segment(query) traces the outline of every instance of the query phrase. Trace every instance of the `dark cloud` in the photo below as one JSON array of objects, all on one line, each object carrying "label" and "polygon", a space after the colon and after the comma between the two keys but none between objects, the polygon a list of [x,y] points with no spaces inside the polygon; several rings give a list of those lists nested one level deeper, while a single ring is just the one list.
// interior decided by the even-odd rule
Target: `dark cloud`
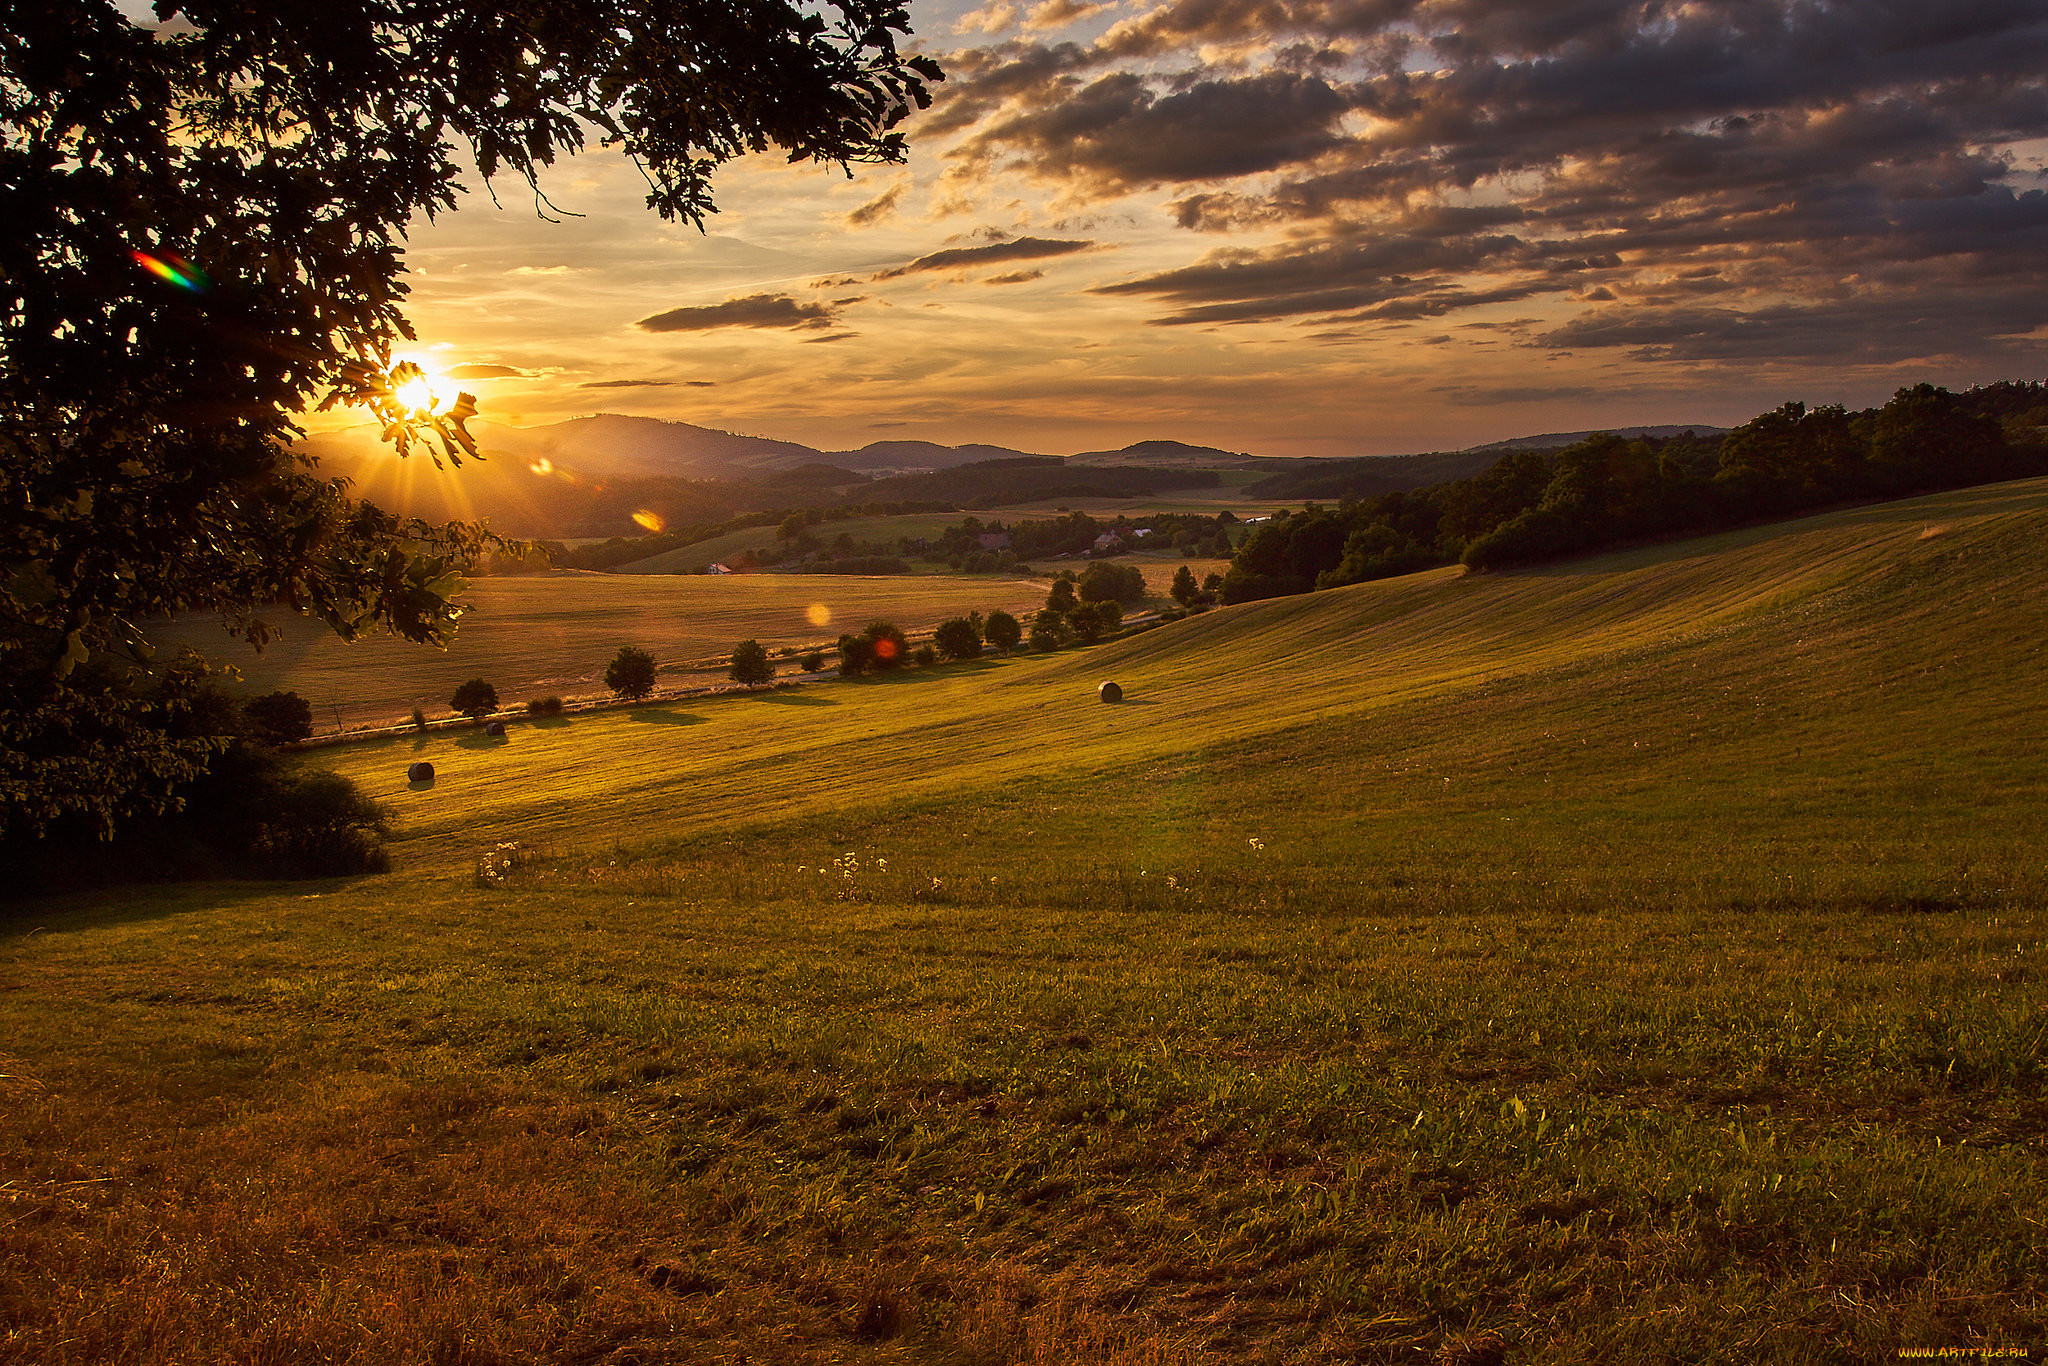
[{"label": "dark cloud", "polygon": [[[952,151],[959,181],[1014,168],[1063,187],[1072,203],[1167,186],[1171,219],[1189,231],[1280,236],[1278,246],[1210,253],[1186,267],[1104,285],[1104,292],[1158,298],[1165,323],[1297,318],[1388,323],[1538,296],[1577,299],[1587,312],[1543,334],[1549,344],[1690,359],[1812,354],[1901,355],[1950,337],[1953,346],[2026,347],[2012,301],[2048,293],[2048,196],[2004,148],[2048,136],[2048,4],[2041,0],[1229,0],[1170,0],[1082,45],[1016,41],[960,55],[932,127],[960,135]],[[1826,328],[1884,321],[1934,332],[1909,339],[1829,337]]]},{"label": "dark cloud", "polygon": [[1023,283],[1043,278],[1044,270],[1033,269],[995,275],[985,278],[982,283],[988,285],[999,285]]},{"label": "dark cloud", "polygon": [[473,363],[450,367],[446,373],[449,378],[459,380],[483,380],[503,378],[534,378],[534,373],[516,367],[493,364]]},{"label": "dark cloud", "polygon": [[968,141],[960,150],[967,158],[985,158],[997,152],[1020,155],[1037,174],[1088,181],[1099,190],[1187,181],[1221,180],[1273,170],[1310,160],[1340,145],[1337,124],[1350,103],[1344,95],[1320,78],[1279,71],[1241,79],[1199,81],[1161,97],[1139,72],[1120,72],[1097,79],[1063,102],[1013,115]]},{"label": "dark cloud", "polygon": [[902,266],[877,274],[876,279],[891,279],[918,272],[969,269],[1010,261],[1057,257],[1091,250],[1096,244],[1088,240],[1051,239],[1023,237],[976,247],[949,248],[920,257]]},{"label": "dark cloud", "polygon": [[784,295],[759,294],[740,298],[729,299],[717,305],[677,308],[639,320],[634,326],[653,332],[697,331],[733,327],[818,329],[832,327],[836,320],[831,308],[821,303],[803,303]]},{"label": "dark cloud", "polygon": [[893,216],[900,200],[908,187],[908,181],[899,181],[874,199],[853,209],[845,215],[845,221],[849,227],[867,227]]},{"label": "dark cloud", "polygon": [[[585,382],[578,387],[591,389],[657,387],[669,387],[673,382],[665,380],[641,379],[616,379]],[[709,381],[697,381],[692,383],[709,385]]]}]

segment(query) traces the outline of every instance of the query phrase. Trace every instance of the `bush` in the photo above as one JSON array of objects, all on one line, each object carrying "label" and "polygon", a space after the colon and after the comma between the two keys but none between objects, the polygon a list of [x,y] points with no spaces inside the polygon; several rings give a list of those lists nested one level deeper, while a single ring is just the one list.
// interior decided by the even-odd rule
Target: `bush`
[{"label": "bush", "polygon": [[912,657],[915,663],[922,667],[930,667],[936,664],[939,658],[938,652],[930,643],[918,647],[914,652]]},{"label": "bush", "polygon": [[607,666],[604,678],[607,687],[623,700],[637,701],[646,697],[654,690],[657,665],[651,654],[630,645],[623,645]]},{"label": "bush", "polygon": [[803,655],[799,666],[806,672],[818,672],[824,668],[824,655],[822,651],[814,650]]},{"label": "bush", "polygon": [[749,639],[739,643],[731,657],[729,675],[733,680],[751,688],[771,681],[774,676],[774,667],[764,647],[757,640]]},{"label": "bush", "polygon": [[983,643],[981,632],[972,620],[962,617],[950,619],[940,624],[935,630],[934,643],[938,652],[953,660],[979,658]]},{"label": "bush", "polygon": [[985,623],[985,632],[988,643],[1005,653],[1015,648],[1023,637],[1022,627],[1015,616],[999,609],[989,613]]},{"label": "bush", "polygon": [[1090,604],[1073,614],[1070,619],[1074,632],[1083,644],[1093,644],[1120,626],[1122,614],[1121,606],[1113,600],[1102,600]]},{"label": "bush", "polygon": [[525,705],[526,712],[531,716],[542,717],[554,717],[562,715],[564,711],[564,702],[559,696],[549,696],[541,699],[529,700]]},{"label": "bush", "polygon": [[412,711],[411,723],[416,731],[426,731],[428,723],[427,718],[422,708],[415,706]]},{"label": "bush", "polygon": [[479,721],[499,708],[498,699],[493,686],[483,678],[473,678],[458,686],[450,700],[451,710],[470,717],[474,721]]},{"label": "bush", "polygon": [[1061,643],[1059,633],[1043,625],[1034,624],[1029,635],[1030,649],[1039,652],[1050,652],[1057,649]]},{"label": "bush", "polygon": [[309,702],[295,692],[279,691],[250,699],[243,704],[242,710],[258,738],[272,744],[289,744],[308,738],[313,732],[312,710]]},{"label": "bush", "polygon": [[837,640],[840,659],[839,672],[844,677],[858,676],[867,672],[872,662],[873,654],[872,642],[866,637],[844,634]]}]

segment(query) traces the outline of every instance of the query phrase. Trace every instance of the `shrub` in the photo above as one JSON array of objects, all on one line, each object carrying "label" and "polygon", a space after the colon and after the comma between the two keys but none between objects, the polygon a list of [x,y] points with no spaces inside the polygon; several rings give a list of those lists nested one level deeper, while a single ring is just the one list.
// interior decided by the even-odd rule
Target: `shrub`
[{"label": "shrub", "polygon": [[1023,635],[1022,627],[1015,616],[999,609],[990,613],[986,619],[985,632],[989,644],[1006,653],[1017,646]]},{"label": "shrub", "polygon": [[938,663],[939,653],[930,643],[918,647],[913,653],[912,657],[915,663],[922,667],[929,667]]},{"label": "shrub", "polygon": [[258,737],[272,744],[288,744],[308,738],[313,732],[312,710],[309,702],[295,692],[279,691],[250,699],[243,704],[242,710]]},{"label": "shrub", "polygon": [[450,700],[451,710],[480,722],[484,717],[497,710],[499,705],[494,687],[483,678],[473,678],[458,686]]},{"label": "shrub", "polygon": [[774,676],[774,667],[764,647],[757,640],[749,639],[739,643],[731,657],[729,674],[732,679],[751,688],[771,681]]},{"label": "shrub", "polygon": [[962,617],[950,619],[940,624],[935,630],[934,643],[938,652],[953,660],[977,658],[981,655],[983,641],[980,631],[972,620]]},{"label": "shrub", "polygon": [[1057,632],[1043,625],[1035,624],[1030,631],[1029,642],[1031,649],[1040,652],[1048,652],[1058,649],[1061,639]]},{"label": "shrub", "polygon": [[649,695],[654,689],[657,665],[651,654],[630,645],[623,645],[607,666],[604,678],[607,687],[623,700],[637,701]]},{"label": "shrub", "polygon": [[873,643],[867,637],[844,634],[838,640],[840,659],[839,670],[842,676],[857,676],[867,672],[873,660]]},{"label": "shrub", "polygon": [[411,723],[416,731],[426,731],[428,723],[427,718],[422,708],[415,706],[412,711]]},{"label": "shrub", "polygon": [[813,650],[803,655],[799,666],[806,672],[818,672],[824,668],[824,655],[822,651]]},{"label": "shrub", "polygon": [[564,702],[559,696],[550,696],[540,699],[529,700],[524,706],[529,715],[539,717],[553,717],[562,715],[564,710]]}]

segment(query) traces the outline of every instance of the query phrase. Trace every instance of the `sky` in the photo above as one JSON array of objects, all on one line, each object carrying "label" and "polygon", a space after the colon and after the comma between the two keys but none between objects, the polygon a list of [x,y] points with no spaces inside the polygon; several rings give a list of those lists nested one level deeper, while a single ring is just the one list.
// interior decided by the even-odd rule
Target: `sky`
[{"label": "sky", "polygon": [[564,214],[542,215],[522,181],[504,179],[411,233],[407,256],[419,356],[477,393],[485,418],[529,427],[597,411],[639,414],[842,450],[903,437],[1067,453],[1160,437],[1264,455],[1354,455],[1449,449],[1526,434],[1657,423],[1736,423],[1788,400],[1872,406],[1903,384],[2048,377],[2048,0],[1652,0],[921,0],[912,0],[913,43],[949,73],[931,108],[907,123],[907,163],[837,169],[756,156],[724,168],[706,232],[657,218],[637,168],[614,153],[590,152],[556,167],[542,187]]}]

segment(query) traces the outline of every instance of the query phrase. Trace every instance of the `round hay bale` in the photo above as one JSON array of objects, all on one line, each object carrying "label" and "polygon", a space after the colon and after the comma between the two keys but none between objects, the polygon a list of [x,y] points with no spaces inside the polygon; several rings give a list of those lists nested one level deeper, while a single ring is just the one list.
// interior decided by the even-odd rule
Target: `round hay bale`
[{"label": "round hay bale", "polygon": [[1105,703],[1118,703],[1122,701],[1123,693],[1119,685],[1113,681],[1105,681],[1099,687],[1099,699]]},{"label": "round hay bale", "polygon": [[486,736],[494,738],[503,738],[506,734],[506,728],[504,722],[495,720],[486,724],[484,730]]},{"label": "round hay bale", "polygon": [[410,765],[408,769],[408,780],[414,782],[432,782],[436,773],[431,762],[419,761]]}]

